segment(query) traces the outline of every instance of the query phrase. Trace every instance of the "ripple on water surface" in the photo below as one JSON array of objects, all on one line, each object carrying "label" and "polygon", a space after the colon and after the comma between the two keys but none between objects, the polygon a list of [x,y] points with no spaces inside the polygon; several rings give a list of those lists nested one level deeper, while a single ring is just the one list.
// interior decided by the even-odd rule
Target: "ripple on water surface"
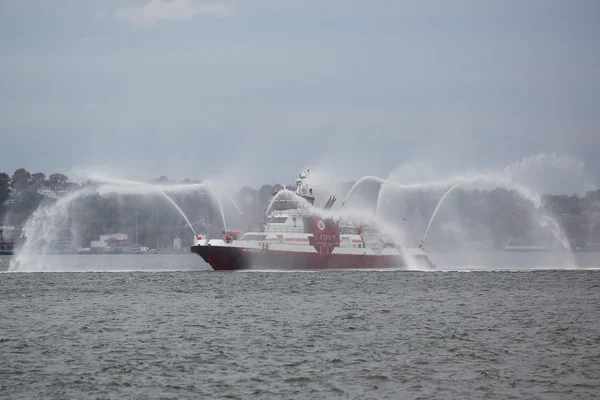
[{"label": "ripple on water surface", "polygon": [[599,271],[481,272],[477,273],[369,272],[348,271],[306,274],[169,272],[26,274],[1,274],[0,294],[2,301],[0,324],[0,392],[8,398],[67,397],[119,398],[276,397],[299,398],[486,398],[593,398],[600,389]]}]

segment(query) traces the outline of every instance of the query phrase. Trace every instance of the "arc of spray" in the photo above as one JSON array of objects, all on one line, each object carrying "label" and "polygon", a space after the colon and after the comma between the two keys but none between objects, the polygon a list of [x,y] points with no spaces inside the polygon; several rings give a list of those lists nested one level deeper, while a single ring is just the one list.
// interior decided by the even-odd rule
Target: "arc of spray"
[{"label": "arc of spray", "polygon": [[381,184],[386,182],[386,180],[375,176],[365,176],[356,181],[349,191],[344,200],[342,204],[343,205],[346,203],[352,193],[356,188],[357,187],[364,182],[369,180],[374,181]]},{"label": "arc of spray", "polygon": [[144,182],[139,182],[122,180],[115,180],[115,182],[119,183],[132,184],[150,188],[153,191],[163,195],[178,211],[192,231],[196,237],[197,234],[189,220],[183,211],[171,197],[161,188]]},{"label": "arc of spray", "polygon": [[269,204],[267,208],[266,214],[270,214],[269,213],[274,203],[281,197],[285,195],[290,197],[291,198],[296,199],[301,202],[305,205],[310,205],[307,200],[303,198],[294,192],[288,189],[282,189],[274,195]]},{"label": "arc of spray", "polygon": [[243,214],[241,210],[232,198],[217,185],[213,182],[208,180],[204,181],[205,185],[204,186],[210,191],[209,185],[213,190],[217,191],[220,196],[222,196],[226,197],[229,201],[239,213],[240,215],[244,215]]},{"label": "arc of spray", "polygon": [[[343,203],[342,201],[342,206],[347,202],[350,196],[357,187],[364,182],[369,181],[373,181],[381,184],[380,193],[385,183],[400,189],[419,189],[425,186],[416,184],[407,184],[409,185],[402,184],[386,179],[381,178],[376,176],[365,176],[356,181],[345,197]],[[379,198],[378,200],[378,208],[379,206]]]},{"label": "arc of spray", "polygon": [[144,182],[140,182],[124,180],[107,180],[110,182],[120,184],[132,184],[144,186],[160,193],[178,210],[185,220],[188,225],[195,235],[197,234],[192,225],[181,209],[171,197],[165,192],[175,192],[194,187],[206,189],[217,201],[223,222],[224,227],[226,230],[226,221],[220,196],[225,196],[241,215],[243,215],[243,213],[232,198],[221,190],[216,184],[210,181],[206,181],[203,183],[198,183],[190,185],[184,185],[166,186],[160,185],[155,186]]},{"label": "arc of spray", "polygon": [[161,191],[160,193],[178,210],[185,220],[187,224],[190,228],[194,234],[196,236],[198,235],[197,234],[195,230],[185,214],[171,197],[166,194],[165,192]]},{"label": "arc of spray", "polygon": [[448,188],[448,189],[441,198],[436,207],[433,213],[423,237],[421,244],[424,244],[426,238],[429,230],[438,212],[445,200],[448,196],[457,186],[453,185]]}]

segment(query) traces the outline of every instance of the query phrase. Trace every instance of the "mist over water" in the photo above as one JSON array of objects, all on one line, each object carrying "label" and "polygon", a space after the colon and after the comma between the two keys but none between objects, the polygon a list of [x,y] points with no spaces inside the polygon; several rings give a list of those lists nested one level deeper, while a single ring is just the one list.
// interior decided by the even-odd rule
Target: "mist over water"
[{"label": "mist over water", "polygon": [[[416,169],[410,168],[396,170],[382,184],[377,206],[378,212],[388,216],[390,210],[407,214],[416,219],[417,223],[425,227],[423,238],[425,240],[430,229],[440,225],[463,232],[465,227],[460,219],[469,210],[459,210],[462,204],[454,198],[467,195],[472,191],[481,196],[481,192],[493,192],[503,189],[516,195],[514,201],[515,205],[526,209],[527,213],[524,223],[528,225],[530,230],[549,230],[553,238],[563,249],[570,250],[570,245],[562,228],[555,220],[555,216],[548,215],[543,209],[542,198],[544,194],[555,193],[559,186],[564,186],[564,179],[578,194],[596,188],[586,176],[583,164],[572,158],[553,154],[549,155],[540,154],[497,170],[471,173],[453,174],[449,176],[415,183],[413,175]],[[411,196],[419,198],[423,201],[431,201],[426,196],[432,194],[438,198],[432,214],[421,215],[415,214],[414,203],[407,202],[406,198]],[[462,211],[463,215],[447,216],[453,213],[458,215],[457,211]],[[556,243],[543,243],[554,247]]]},{"label": "mist over water", "polygon": [[[556,215],[549,214],[544,207],[543,195],[560,193],[564,190],[581,195],[597,188],[586,174],[583,163],[572,157],[554,154],[537,154],[504,167],[493,170],[437,173],[431,164],[419,163],[410,163],[397,168],[388,177],[366,176],[358,179],[343,196],[345,207],[365,208],[374,209],[376,218],[394,226],[405,235],[401,239],[411,246],[423,241],[430,252],[443,246],[445,251],[472,253],[478,242],[490,247],[492,243],[517,244],[522,247],[543,248],[554,251],[560,261],[559,267],[574,268],[577,264],[572,255],[570,242]],[[517,225],[518,230],[525,233],[526,237],[511,236],[510,228],[499,226],[505,224]],[[469,199],[475,197],[475,209],[466,208]],[[369,192],[377,191],[378,195],[369,202]],[[502,213],[498,213],[497,208],[506,208]]]},{"label": "mist over water", "polygon": [[[94,196],[99,196],[103,198],[115,198],[121,204],[124,196],[134,196],[140,205],[157,196],[165,199],[162,206],[175,208],[189,229],[189,235],[197,235],[196,230],[182,209],[168,193],[204,194],[209,196],[217,202],[223,225],[226,229],[226,218],[221,198],[224,194],[216,188],[218,186],[209,182],[179,185],[152,184],[105,176],[92,173],[87,177],[91,178],[86,186],[60,198],[55,203],[42,205],[33,213],[24,226],[22,234],[25,238],[24,242],[10,262],[10,271],[48,271],[61,270],[63,266],[55,264],[55,259],[49,256],[54,253],[65,227],[70,227],[70,234],[75,238],[75,242],[80,242],[74,223],[75,209],[80,200]],[[229,195],[224,196],[239,213],[240,209]],[[136,231],[137,229],[137,205],[136,207]]]},{"label": "mist over water", "polygon": [[[552,154],[539,154],[496,170],[441,174],[435,174],[432,165],[419,163],[400,166],[385,177],[369,175],[357,179],[351,184],[336,181],[319,169],[312,169],[307,182],[314,187],[317,200],[314,207],[305,202],[304,206],[310,213],[359,225],[374,225],[391,241],[402,247],[415,247],[424,242],[427,251],[449,251],[469,253],[474,243],[495,244],[514,241],[561,253],[562,267],[571,268],[576,266],[567,236],[554,215],[549,215],[543,207],[542,195],[555,192],[566,181],[573,192],[582,193],[595,187],[587,177],[582,163],[570,157]],[[237,195],[225,189],[233,185],[229,182],[219,182],[214,179],[191,183],[140,182],[91,171],[79,170],[78,176],[89,183],[53,203],[40,206],[24,225],[25,242],[11,261],[10,271],[50,271],[60,269],[46,256],[52,253],[63,229],[70,229],[77,242],[84,246],[74,220],[83,200],[92,196],[113,199],[122,204],[134,198],[141,204],[151,201],[156,205],[156,219],[160,210],[175,210],[188,228],[185,235],[196,236],[197,216],[192,220],[178,203],[176,196],[204,196],[210,198],[217,212],[223,229],[244,229],[249,218],[237,204],[246,202],[241,192]],[[269,204],[259,205],[253,197],[248,201],[256,203],[264,211],[270,209],[276,199],[287,198],[302,202],[291,190],[285,189],[278,192]],[[330,211],[319,208],[331,194],[339,199]],[[187,213],[196,214],[200,211],[187,208]],[[437,264],[443,265],[442,260],[433,260]],[[208,221],[202,220],[206,231]]]}]

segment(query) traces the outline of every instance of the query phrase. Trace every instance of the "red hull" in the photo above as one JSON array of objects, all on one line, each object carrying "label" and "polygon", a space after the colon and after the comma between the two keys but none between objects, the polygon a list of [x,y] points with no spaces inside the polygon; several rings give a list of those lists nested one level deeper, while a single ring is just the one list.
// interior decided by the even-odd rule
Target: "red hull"
[{"label": "red hull", "polygon": [[[406,262],[402,257],[389,255],[378,256],[374,255],[334,254],[297,252],[270,250],[263,250],[221,246],[192,246],[191,251],[199,255],[215,270],[238,270],[261,269],[286,270],[316,270],[339,269],[401,269],[406,268]],[[423,263],[427,266],[432,266],[427,256],[423,255]]]}]

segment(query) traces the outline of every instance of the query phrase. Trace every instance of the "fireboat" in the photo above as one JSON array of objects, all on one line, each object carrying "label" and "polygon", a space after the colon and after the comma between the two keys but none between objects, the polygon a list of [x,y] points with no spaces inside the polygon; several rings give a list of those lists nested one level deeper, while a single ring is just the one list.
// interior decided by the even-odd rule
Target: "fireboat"
[{"label": "fireboat", "polygon": [[238,231],[223,231],[224,239],[208,239],[197,234],[190,251],[200,256],[215,270],[319,270],[350,269],[406,269],[413,265],[419,268],[431,269],[435,267],[425,252],[422,244],[417,247],[400,246],[388,239],[372,226],[359,226],[326,216],[328,211],[332,208],[337,199],[331,195],[322,209],[316,209],[313,188],[307,181],[309,170],[299,174],[295,183],[296,187],[294,192],[288,190],[287,196],[278,196],[276,192],[272,198],[260,231],[253,231],[242,233]]}]

